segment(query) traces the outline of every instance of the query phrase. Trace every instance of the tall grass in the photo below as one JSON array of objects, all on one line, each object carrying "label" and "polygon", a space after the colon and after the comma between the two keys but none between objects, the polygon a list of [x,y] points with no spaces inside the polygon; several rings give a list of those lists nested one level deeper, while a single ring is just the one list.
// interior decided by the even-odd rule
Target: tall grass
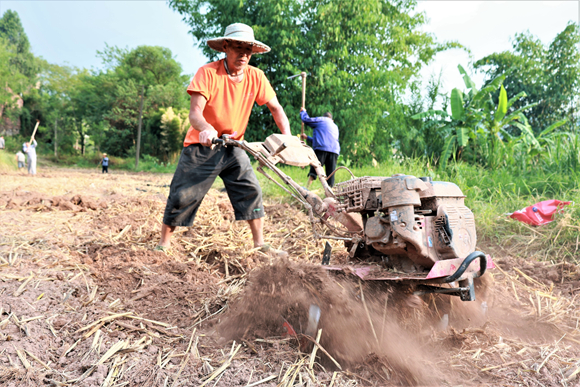
[{"label": "tall grass", "polygon": [[17,170],[17,162],[15,154],[12,153],[6,150],[0,150],[0,172],[2,173]]}]

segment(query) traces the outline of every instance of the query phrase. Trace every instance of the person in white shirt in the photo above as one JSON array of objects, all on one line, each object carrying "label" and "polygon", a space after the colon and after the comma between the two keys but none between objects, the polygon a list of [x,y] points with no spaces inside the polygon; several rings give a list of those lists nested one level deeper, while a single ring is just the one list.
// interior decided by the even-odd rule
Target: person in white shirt
[{"label": "person in white shirt", "polygon": [[16,154],[17,161],[19,170],[24,167],[25,163],[25,156],[23,152],[19,150]]},{"label": "person in white shirt", "polygon": [[35,139],[33,138],[31,144],[30,142],[26,142],[23,146],[23,152],[27,154],[28,156],[28,173],[33,176],[37,175],[36,174],[36,151],[37,143]]}]

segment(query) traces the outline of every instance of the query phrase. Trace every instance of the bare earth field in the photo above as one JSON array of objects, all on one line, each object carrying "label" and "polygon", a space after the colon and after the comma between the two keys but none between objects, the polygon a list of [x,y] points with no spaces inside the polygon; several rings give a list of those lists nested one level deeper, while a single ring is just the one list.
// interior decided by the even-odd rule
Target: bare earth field
[{"label": "bare earth field", "polygon": [[[280,201],[266,200],[266,242],[289,252],[289,260],[280,261],[252,249],[250,231],[244,222],[235,222],[227,194],[214,190],[205,198],[194,227],[178,229],[168,255],[155,250],[171,175],[99,173],[78,170],[46,169],[35,178],[16,173],[0,174],[0,386],[388,386],[411,385],[454,386],[580,386],[580,343],[579,318],[580,269],[574,264],[533,262],[505,256],[494,256],[497,266],[478,286],[478,302],[463,303],[455,299],[428,296],[422,299],[376,283],[361,283],[346,275],[331,275],[319,266],[324,244],[313,240],[306,216],[297,208]],[[307,323],[307,309],[312,302],[321,307],[319,347],[300,335]],[[340,243],[334,243],[331,262],[343,262],[348,258]],[[493,246],[477,246],[481,251],[501,251]],[[301,353],[299,340],[309,343]],[[290,325],[299,336],[288,334]]]}]

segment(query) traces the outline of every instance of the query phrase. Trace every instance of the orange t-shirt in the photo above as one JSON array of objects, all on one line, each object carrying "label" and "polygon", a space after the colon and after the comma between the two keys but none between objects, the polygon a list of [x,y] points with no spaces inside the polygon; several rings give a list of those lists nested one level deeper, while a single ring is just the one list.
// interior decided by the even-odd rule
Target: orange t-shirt
[{"label": "orange t-shirt", "polygon": [[[246,66],[242,82],[238,83],[232,80],[226,73],[222,59],[203,66],[199,69],[188,87],[187,92],[191,95],[196,91],[205,97],[207,102],[203,112],[204,119],[217,130],[218,135],[237,133],[233,139],[238,140],[242,139],[249,119],[254,102],[263,105],[276,96],[275,92],[262,71],[252,66]],[[184,147],[194,144],[199,143],[199,131],[190,126],[184,141]]]}]

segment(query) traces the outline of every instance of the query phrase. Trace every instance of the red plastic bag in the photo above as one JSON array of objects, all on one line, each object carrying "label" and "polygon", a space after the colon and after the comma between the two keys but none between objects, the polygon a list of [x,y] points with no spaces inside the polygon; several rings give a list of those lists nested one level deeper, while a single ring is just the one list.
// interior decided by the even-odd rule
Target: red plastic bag
[{"label": "red plastic bag", "polygon": [[530,225],[537,226],[552,222],[555,213],[561,211],[564,206],[571,204],[571,201],[546,200],[527,207],[521,210],[516,211],[510,215],[510,217],[517,220]]}]

